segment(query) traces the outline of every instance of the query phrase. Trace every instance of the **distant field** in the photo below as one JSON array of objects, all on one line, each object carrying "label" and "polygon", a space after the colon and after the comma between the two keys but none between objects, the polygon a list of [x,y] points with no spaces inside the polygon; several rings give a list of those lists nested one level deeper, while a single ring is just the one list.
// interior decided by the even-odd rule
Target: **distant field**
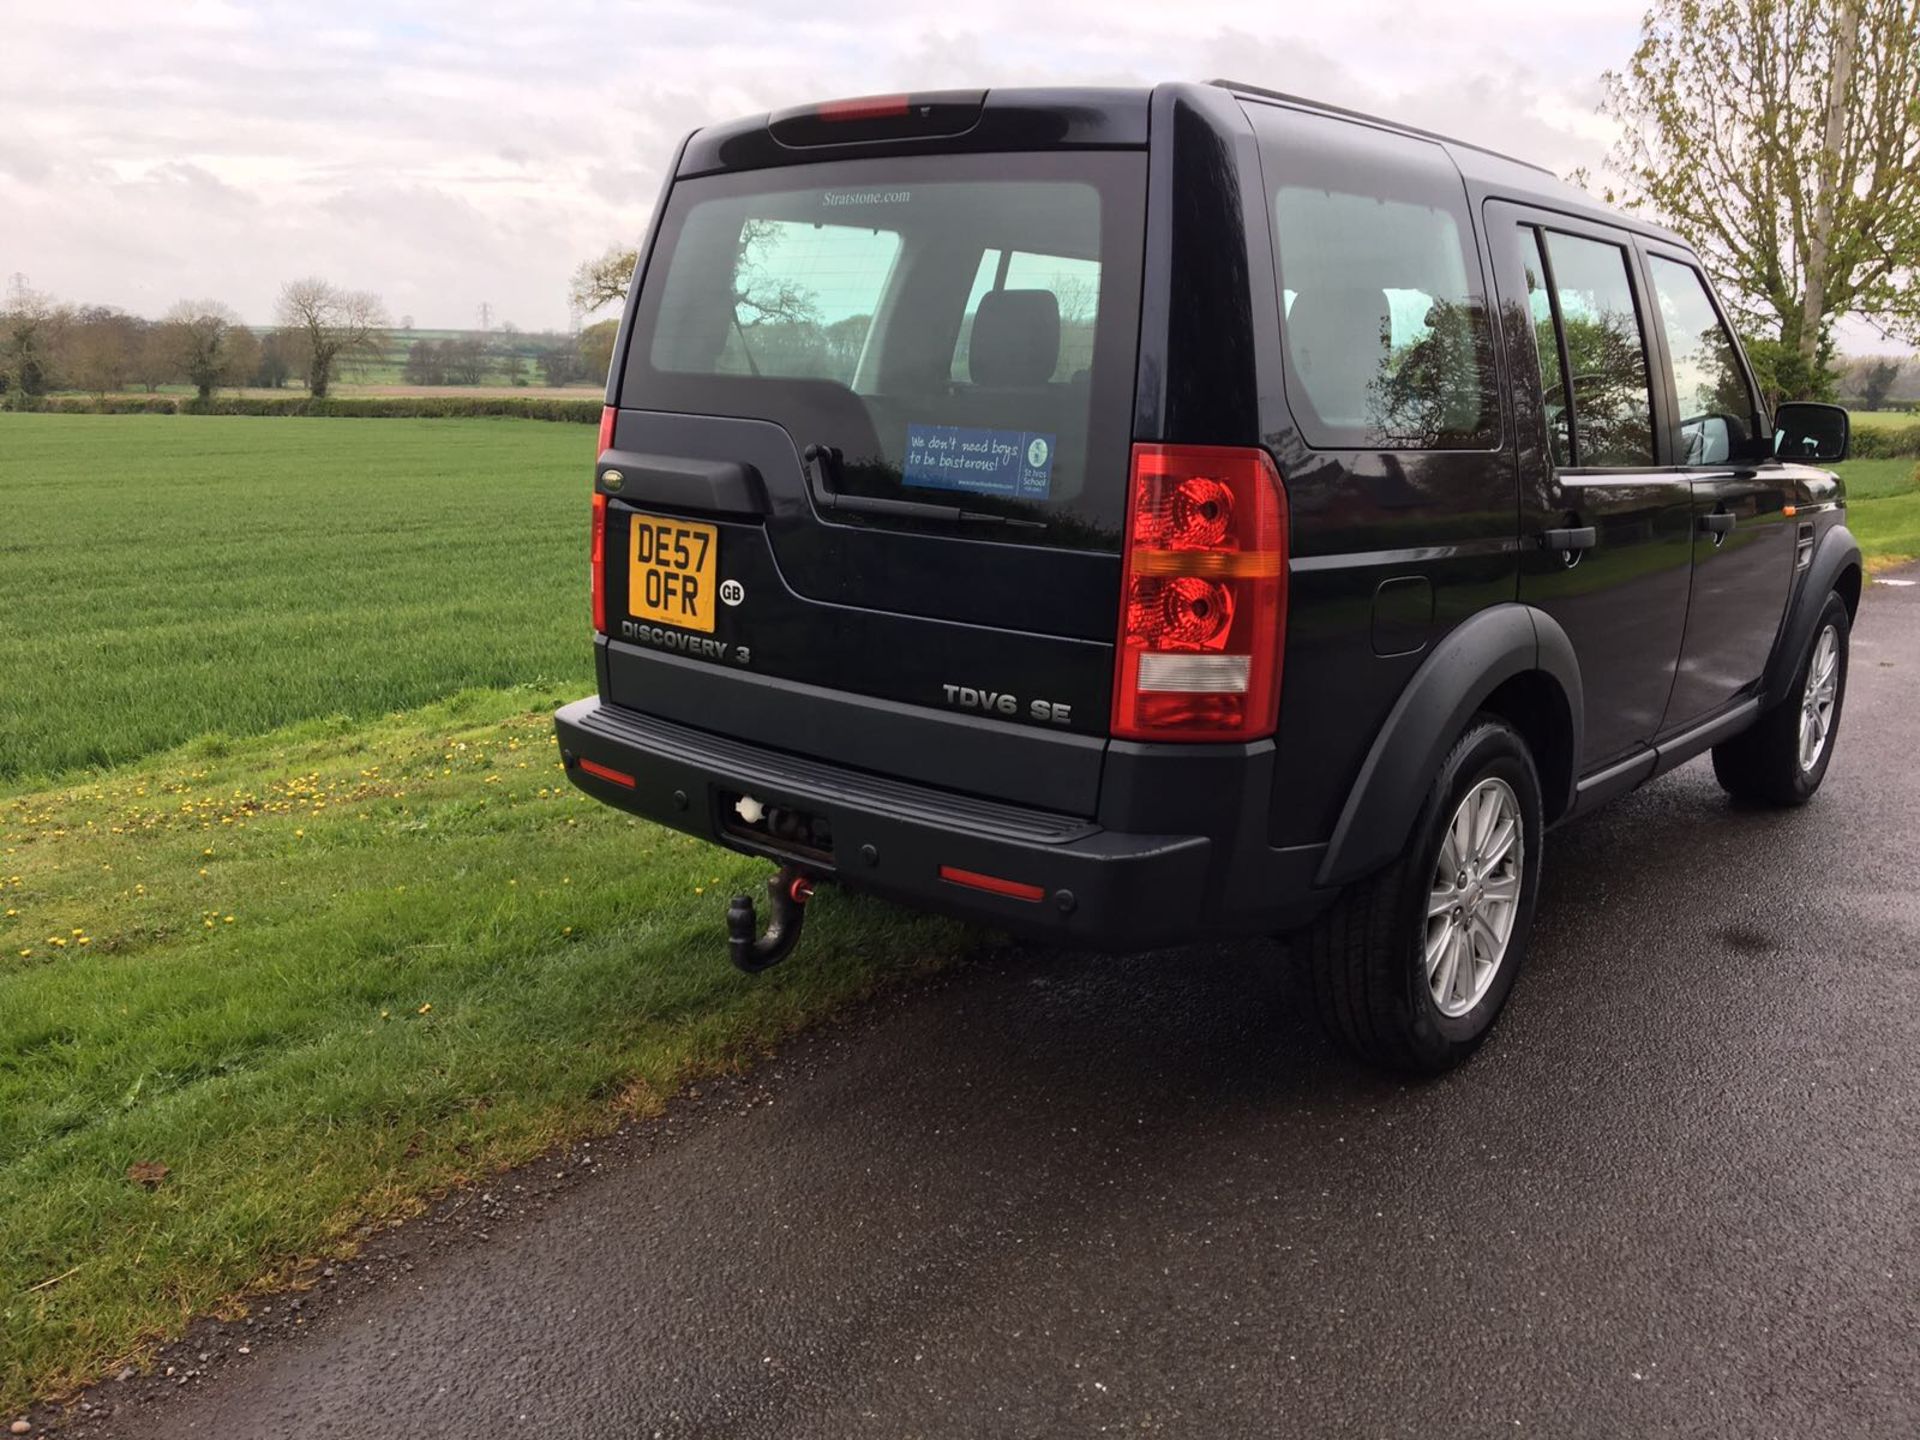
[{"label": "distant field", "polygon": [[1900,411],[1878,411],[1850,410],[1850,414],[1853,424],[1878,428],[1899,428],[1911,425],[1920,425],[1920,413]]},{"label": "distant field", "polygon": [[0,782],[126,762],[210,733],[240,737],[319,715],[375,716],[465,689],[559,680],[585,691],[592,682],[584,577],[590,439],[579,428],[515,421],[97,417],[0,415],[0,687]]}]

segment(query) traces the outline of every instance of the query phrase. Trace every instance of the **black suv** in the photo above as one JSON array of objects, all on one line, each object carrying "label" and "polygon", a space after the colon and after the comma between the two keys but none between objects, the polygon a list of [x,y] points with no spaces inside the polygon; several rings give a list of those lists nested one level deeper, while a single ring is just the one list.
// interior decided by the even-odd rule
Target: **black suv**
[{"label": "black suv", "polygon": [[739,896],[730,917],[736,961],[751,969],[784,955],[816,878],[1063,943],[1134,949],[1219,933],[1294,934],[1325,1021],[1365,1058],[1404,1069],[1438,1071],[1471,1052],[1507,998],[1527,940],[1547,829],[1707,750],[1727,791],[1778,805],[1807,800],[1831,759],[1862,572],[1836,477],[1806,464],[1845,456],[1845,412],[1783,405],[1770,424],[1742,352],[1694,254],[1672,234],[1610,212],[1540,169],[1444,138],[1243,85],[1169,84],[1152,89],[947,92],[823,103],[695,132],[676,154],[618,333],[592,499],[592,593],[599,693],[558,712],[558,737],[573,782],[608,804],[781,863],[767,935]]}]

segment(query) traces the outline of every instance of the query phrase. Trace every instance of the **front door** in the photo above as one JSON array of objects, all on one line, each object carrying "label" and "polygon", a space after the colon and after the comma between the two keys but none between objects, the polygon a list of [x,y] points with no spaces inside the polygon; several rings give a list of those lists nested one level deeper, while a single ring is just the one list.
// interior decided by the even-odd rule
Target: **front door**
[{"label": "front door", "polygon": [[1676,729],[1727,705],[1762,675],[1785,609],[1795,563],[1795,524],[1789,511],[1795,493],[1784,467],[1776,464],[1751,380],[1702,274],[1680,253],[1647,246],[1647,264],[1666,359],[1659,368],[1672,403],[1674,456],[1691,483],[1694,526],[1692,594],[1680,663],[1663,729]]},{"label": "front door", "polygon": [[1644,322],[1647,309],[1628,236],[1610,228],[1494,201],[1487,206],[1505,344],[1516,398],[1522,546],[1519,599],[1546,612],[1565,630],[1576,651],[1584,689],[1584,736],[1578,771],[1587,775],[1649,743],[1661,726],[1678,664],[1686,619],[1692,549],[1693,493],[1689,477],[1662,466],[1664,398],[1655,393]]}]

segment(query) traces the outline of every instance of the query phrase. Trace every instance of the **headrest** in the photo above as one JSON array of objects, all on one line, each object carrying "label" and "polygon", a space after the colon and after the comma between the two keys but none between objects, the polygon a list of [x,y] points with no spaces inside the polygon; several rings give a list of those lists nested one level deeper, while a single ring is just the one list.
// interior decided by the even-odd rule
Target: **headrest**
[{"label": "headrest", "polygon": [[[1297,294],[1286,318],[1288,355],[1323,421],[1329,424],[1363,425],[1370,386],[1379,378],[1390,352],[1391,309],[1388,297],[1382,289],[1320,287]],[[1362,413],[1351,413],[1356,405],[1362,407]]]},{"label": "headrest", "polygon": [[969,375],[974,384],[1007,387],[1025,387],[1046,384],[1059,362],[1061,331],[1057,296],[1046,289],[1000,289],[982,294],[973,322],[969,346]]}]

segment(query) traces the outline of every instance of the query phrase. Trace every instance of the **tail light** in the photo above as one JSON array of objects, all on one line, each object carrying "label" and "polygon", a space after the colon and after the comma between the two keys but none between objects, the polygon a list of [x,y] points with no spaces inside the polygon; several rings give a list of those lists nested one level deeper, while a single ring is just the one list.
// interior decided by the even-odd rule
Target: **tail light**
[{"label": "tail light", "polygon": [[[596,477],[596,490],[592,497],[592,521],[590,551],[590,581],[592,622],[595,633],[606,633],[605,544],[607,497],[598,490]],[[613,446],[617,409],[611,406],[604,406],[600,418],[596,462],[602,459]]]},{"label": "tail light", "polygon": [[590,551],[590,586],[593,629],[598,633],[607,633],[606,612],[605,556],[607,497],[596,490],[592,497],[592,517]]},{"label": "tail light", "polygon": [[1287,596],[1287,512],[1282,479],[1266,450],[1256,448],[1138,444],[1133,449],[1111,731],[1117,737],[1144,740],[1222,741],[1251,739],[1271,733],[1277,720]]}]

